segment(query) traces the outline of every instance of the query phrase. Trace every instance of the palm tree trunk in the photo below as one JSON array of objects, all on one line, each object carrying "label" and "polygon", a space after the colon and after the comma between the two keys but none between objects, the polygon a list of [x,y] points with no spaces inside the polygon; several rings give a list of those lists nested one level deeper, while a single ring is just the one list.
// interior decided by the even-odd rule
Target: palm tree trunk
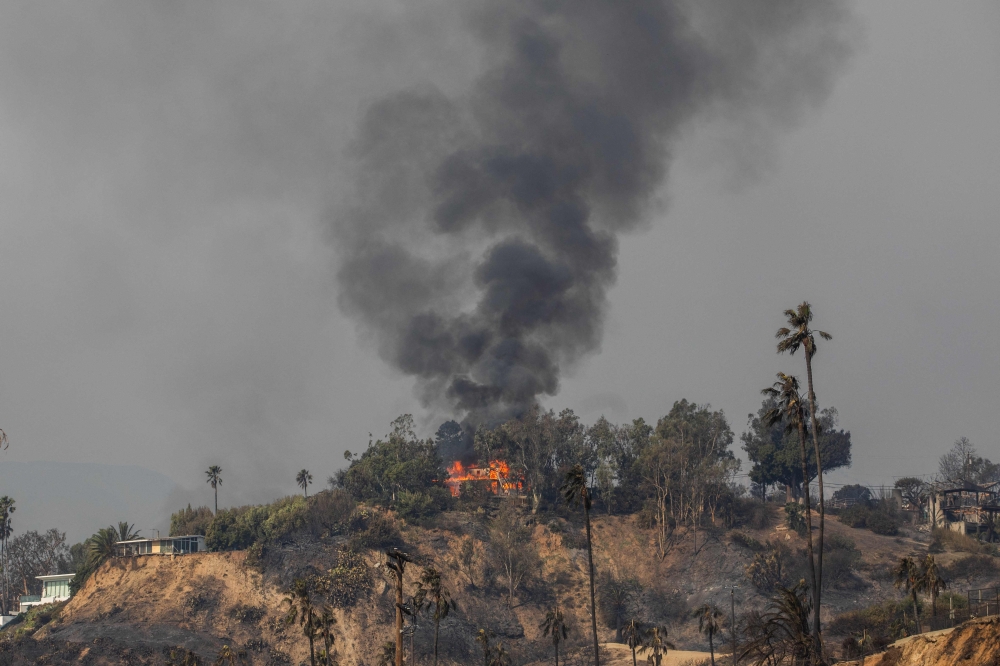
[{"label": "palm tree trunk", "polygon": [[315,658],[314,643],[314,638],[311,634],[309,637],[310,655],[310,660],[311,666],[316,666]]},{"label": "palm tree trunk", "polygon": [[915,588],[911,588],[911,595],[913,603],[913,609],[915,621],[916,633],[919,634],[920,632],[919,616],[917,606],[917,596]]},{"label": "palm tree trunk", "polygon": [[816,415],[816,399],[813,386],[813,377],[811,365],[811,353],[808,346],[805,350],[809,396],[810,414],[812,426],[812,437],[814,445],[817,470],[819,513],[819,532],[816,575],[817,582],[815,596],[814,623],[814,630],[820,651],[822,656],[822,642],[820,616],[821,593],[823,570],[823,559],[825,516],[824,486],[821,455],[818,438],[818,425]]},{"label": "palm tree trunk", "polygon": [[633,663],[633,666],[637,666],[636,655],[636,651],[635,646],[629,646],[631,647]]},{"label": "palm tree trunk", "polygon": [[709,632],[710,653],[710,657],[712,666],[715,666],[714,653],[713,636],[713,632]]},{"label": "palm tree trunk", "polygon": [[[810,574],[812,578],[813,588],[813,598],[815,617],[819,617],[819,586],[815,564],[815,558],[812,531],[811,506],[811,500],[809,496],[808,485],[805,481],[808,477],[807,463],[808,459],[805,441],[805,427],[799,418],[798,430],[803,478],[805,501],[805,508],[807,527],[807,550]],[[818,620],[814,620],[813,639],[818,650],[820,643],[818,624]]]},{"label": "palm tree trunk", "polygon": [[595,666],[599,666],[599,651],[596,616],[596,601],[594,577],[594,569],[592,549],[592,535],[588,504],[589,496],[584,501],[584,506],[588,549],[589,583],[590,599],[592,626]]},{"label": "palm tree trunk", "polygon": [[555,641],[554,646],[555,644],[555,666],[559,666],[558,645],[558,641]]},{"label": "palm tree trunk", "polygon": [[216,515],[218,511],[217,492],[217,486],[214,490],[215,500],[214,505],[215,509],[214,512]]},{"label": "palm tree trunk", "polygon": [[435,618],[434,645],[434,657],[433,662],[434,666],[437,666],[438,662],[438,656],[439,634],[439,619]]}]

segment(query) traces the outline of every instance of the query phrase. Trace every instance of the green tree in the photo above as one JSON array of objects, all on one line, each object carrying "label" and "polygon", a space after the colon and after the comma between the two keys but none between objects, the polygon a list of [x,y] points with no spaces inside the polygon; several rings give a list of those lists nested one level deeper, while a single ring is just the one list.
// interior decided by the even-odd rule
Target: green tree
[{"label": "green tree", "polygon": [[310,658],[310,666],[316,666],[315,650],[314,645],[318,630],[315,611],[308,582],[303,579],[295,579],[288,597],[283,600],[283,604],[288,608],[284,620],[287,625],[296,624],[302,627],[303,633],[309,642]]},{"label": "green tree", "polygon": [[[778,372],[776,381],[771,387],[763,389],[762,394],[773,400],[776,405],[764,415],[764,420],[769,426],[784,423],[787,430],[796,429],[800,446],[800,456],[803,479],[808,480],[808,457],[805,444],[805,409],[799,391],[798,378]],[[812,531],[811,502],[806,484],[803,493],[805,508],[807,543],[807,554],[813,590],[813,602],[815,613],[819,614],[819,594],[821,582],[817,577]],[[813,637],[818,650],[820,648],[819,625],[817,620],[813,626]]]},{"label": "green tree", "polygon": [[559,645],[561,641],[566,639],[568,635],[568,629],[566,625],[564,616],[560,608],[556,607],[548,610],[543,621],[539,626],[543,633],[543,637],[551,636],[554,645],[555,655],[555,666],[559,665]]},{"label": "green tree", "polygon": [[788,325],[779,329],[774,336],[780,340],[777,344],[777,352],[793,355],[801,348],[805,357],[807,373],[809,411],[812,428],[812,437],[814,448],[818,489],[819,517],[819,529],[816,559],[816,588],[813,620],[815,637],[820,641],[818,654],[822,654],[822,636],[820,630],[820,609],[823,572],[824,539],[825,529],[825,508],[823,470],[823,464],[819,439],[820,427],[817,416],[812,364],[812,360],[817,352],[815,334],[826,340],[831,340],[832,336],[824,331],[815,331],[809,326],[814,316],[810,304],[804,301],[795,309],[789,309],[784,312]]},{"label": "green tree", "polygon": [[213,465],[206,471],[207,479],[207,483],[211,486],[214,491],[215,499],[215,508],[214,513],[218,514],[218,501],[217,499],[218,495],[217,490],[218,486],[222,484],[222,479],[221,475],[222,469],[219,465]]},{"label": "green tree", "polygon": [[698,621],[700,631],[708,636],[710,651],[710,655],[712,666],[715,666],[714,653],[714,644],[713,640],[715,635],[721,628],[721,621],[723,617],[723,612],[713,605],[707,603],[694,610],[693,615]]},{"label": "green tree", "polygon": [[622,631],[623,639],[630,649],[632,656],[633,666],[637,666],[636,655],[636,649],[642,646],[645,633],[645,629],[641,622],[633,618],[624,626]]},{"label": "green tree", "polygon": [[307,488],[312,482],[313,477],[309,471],[304,468],[297,473],[296,480],[297,485],[303,489],[304,497],[307,497]]},{"label": "green tree", "polygon": [[600,660],[597,627],[595,583],[595,574],[593,561],[592,536],[590,517],[591,499],[582,465],[577,464],[567,473],[561,489],[568,504],[573,505],[582,504],[584,511],[586,530],[588,557],[589,587],[595,666],[599,666]]},{"label": "green tree", "polygon": [[910,594],[913,606],[916,629],[916,633],[920,633],[919,620],[918,598],[917,594],[920,590],[922,586],[922,575],[919,567],[911,557],[902,557],[894,570],[894,586],[898,589]]},{"label": "green tree", "polygon": [[457,606],[451,597],[450,591],[443,585],[440,572],[432,567],[427,567],[422,571],[413,600],[415,608],[418,612],[425,609],[431,611],[434,622],[434,636],[433,659],[434,666],[438,664],[439,628],[440,622],[448,616],[450,610],[456,610]]},{"label": "green tree", "polygon": [[992,483],[1000,480],[1000,465],[978,455],[976,448],[968,438],[960,437],[954,444],[950,451],[941,456],[939,463],[939,474],[942,479],[955,486],[973,488],[978,485]]}]

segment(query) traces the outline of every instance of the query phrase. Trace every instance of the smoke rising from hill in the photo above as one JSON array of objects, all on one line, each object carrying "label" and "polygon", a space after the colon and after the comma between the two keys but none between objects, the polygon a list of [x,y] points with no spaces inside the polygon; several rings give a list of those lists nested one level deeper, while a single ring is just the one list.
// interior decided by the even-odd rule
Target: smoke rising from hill
[{"label": "smoke rising from hill", "polygon": [[482,49],[482,72],[468,90],[449,96],[432,87],[412,87],[381,98],[368,107],[354,146],[356,185],[351,202],[336,215],[335,231],[343,261],[340,273],[342,307],[372,333],[384,360],[418,380],[417,390],[425,404],[459,413],[475,424],[522,412],[540,397],[558,392],[560,371],[599,349],[608,290],[616,279],[617,235],[640,227],[659,208],[657,194],[666,179],[677,137],[697,119],[723,119],[766,138],[771,129],[794,123],[805,109],[823,100],[848,52],[849,14],[837,3],[732,2],[685,4],[667,2],[619,3],[596,0],[507,1],[476,4],[465,16]]}]

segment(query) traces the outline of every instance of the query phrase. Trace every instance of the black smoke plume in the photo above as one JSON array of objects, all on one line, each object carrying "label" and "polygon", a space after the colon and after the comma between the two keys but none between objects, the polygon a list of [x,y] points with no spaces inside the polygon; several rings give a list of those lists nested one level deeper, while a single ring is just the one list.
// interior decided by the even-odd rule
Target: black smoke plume
[{"label": "black smoke plume", "polygon": [[849,16],[839,3],[736,0],[692,3],[594,0],[492,0],[471,7],[459,2],[481,46],[482,72],[467,92],[449,97],[436,89],[418,86],[380,99],[367,110],[354,148],[358,166],[356,196],[337,220],[336,233],[342,254],[341,305],[369,330],[384,360],[418,380],[418,391],[425,404],[448,408],[475,424],[517,414],[559,388],[560,369],[599,349],[607,291],[616,278],[617,234],[640,227],[655,207],[679,135],[696,118],[739,125],[744,132],[766,132],[768,127],[793,122],[804,108],[822,101],[848,51]]}]

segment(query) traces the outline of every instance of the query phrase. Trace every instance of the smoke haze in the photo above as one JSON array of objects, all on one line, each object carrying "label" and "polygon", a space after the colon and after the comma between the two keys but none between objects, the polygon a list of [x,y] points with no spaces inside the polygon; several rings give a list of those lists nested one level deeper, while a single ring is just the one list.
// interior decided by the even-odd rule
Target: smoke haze
[{"label": "smoke haze", "polygon": [[559,390],[560,371],[600,348],[608,289],[617,277],[618,236],[643,224],[656,207],[678,135],[700,115],[724,117],[751,133],[793,123],[804,109],[824,98],[847,55],[849,15],[838,3],[611,3],[600,1],[510,2],[481,3],[463,13],[482,47],[482,70],[468,88],[450,96],[430,86],[407,88],[378,100],[367,109],[354,149],[357,161],[356,192],[349,208],[338,215],[335,229],[343,260],[339,275],[344,309],[373,331],[381,357],[417,380],[423,403],[462,415],[473,425],[516,414]]}]

